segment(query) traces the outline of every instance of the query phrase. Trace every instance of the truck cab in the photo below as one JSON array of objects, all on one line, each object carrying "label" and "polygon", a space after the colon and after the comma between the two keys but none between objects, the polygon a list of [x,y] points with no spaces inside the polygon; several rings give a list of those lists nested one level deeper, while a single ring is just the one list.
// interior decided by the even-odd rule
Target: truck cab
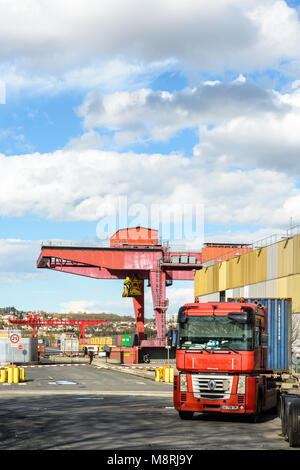
[{"label": "truck cab", "polygon": [[178,334],[176,356],[176,367],[179,372],[174,378],[174,405],[182,419],[190,419],[195,412],[207,412],[238,413],[249,414],[256,418],[262,411],[276,406],[277,398],[275,382],[267,373],[267,349],[268,345],[267,326],[267,310],[263,305],[250,303],[212,302],[187,304],[181,307],[178,314]]}]

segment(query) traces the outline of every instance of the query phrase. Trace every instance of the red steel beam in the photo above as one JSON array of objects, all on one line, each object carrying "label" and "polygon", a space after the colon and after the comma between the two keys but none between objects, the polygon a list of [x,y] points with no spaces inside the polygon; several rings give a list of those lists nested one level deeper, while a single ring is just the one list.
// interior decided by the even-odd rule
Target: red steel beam
[{"label": "red steel beam", "polygon": [[[195,256],[196,264],[172,263],[172,256],[179,254],[170,252],[163,246],[150,246],[140,247],[124,246],[115,248],[99,247],[79,247],[43,246],[37,263],[37,267],[99,279],[124,279],[129,275],[135,274],[140,280],[148,280],[152,292],[153,304],[156,321],[158,340],[161,345],[165,344],[165,313],[167,309],[166,300],[166,280],[193,280],[195,270],[201,269],[201,253],[186,252],[179,255]],[[144,338],[144,289],[143,294],[133,299],[133,303],[138,333],[140,341]]]}]

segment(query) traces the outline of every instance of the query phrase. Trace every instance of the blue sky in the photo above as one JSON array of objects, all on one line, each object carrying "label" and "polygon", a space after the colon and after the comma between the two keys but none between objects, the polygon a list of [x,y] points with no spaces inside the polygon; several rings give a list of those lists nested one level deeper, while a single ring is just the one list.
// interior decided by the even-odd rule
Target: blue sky
[{"label": "blue sky", "polygon": [[[299,224],[300,78],[300,42],[299,1],[269,0],[228,0],[205,2],[190,0],[186,2],[153,1],[142,8],[138,0],[87,1],[79,0],[40,0],[38,8],[35,1],[0,0],[0,15],[6,18],[0,32],[0,90],[5,86],[5,98],[0,94],[0,164],[2,184],[0,190],[0,284],[1,306],[12,305],[22,309],[56,312],[72,311],[132,313],[131,303],[121,298],[122,282],[93,280],[35,269],[42,241],[53,240],[102,244],[97,237],[97,226],[103,216],[110,216],[120,197],[126,197],[131,210],[139,203],[150,213],[152,204],[165,204],[164,213],[170,210],[174,218],[180,218],[183,205],[202,205],[204,209],[204,225],[191,243],[198,251],[203,241],[252,242],[274,233],[282,233],[292,223]],[[193,300],[193,282],[179,282],[169,289],[170,313],[174,313],[182,303]],[[152,316],[149,288],[146,297],[146,315]]]}]

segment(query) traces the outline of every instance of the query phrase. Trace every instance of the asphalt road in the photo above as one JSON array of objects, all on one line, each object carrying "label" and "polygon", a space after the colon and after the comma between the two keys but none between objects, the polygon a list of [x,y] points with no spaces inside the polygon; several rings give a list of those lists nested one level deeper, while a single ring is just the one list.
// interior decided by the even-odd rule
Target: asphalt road
[{"label": "asphalt road", "polygon": [[241,418],[226,416],[218,416],[195,415],[193,421],[181,421],[173,408],[172,397],[172,385],[154,382],[150,380],[116,371],[99,369],[86,365],[81,366],[45,367],[26,370],[26,384],[0,385],[1,424],[0,429],[0,450],[110,450],[162,450],[290,450],[289,445],[280,435],[280,421],[278,417],[267,413],[259,423],[250,423]]}]

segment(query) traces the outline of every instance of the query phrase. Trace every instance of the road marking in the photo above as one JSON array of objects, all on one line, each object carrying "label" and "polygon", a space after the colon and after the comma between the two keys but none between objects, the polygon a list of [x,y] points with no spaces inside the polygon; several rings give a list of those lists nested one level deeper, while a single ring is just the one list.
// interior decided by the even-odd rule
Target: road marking
[{"label": "road marking", "polygon": [[102,397],[81,397],[77,398],[74,399],[78,400],[104,400],[104,398]]},{"label": "road marking", "polygon": [[[173,398],[173,392],[157,391],[98,391],[94,391],[86,392],[88,391],[70,390],[64,390],[60,388],[48,390],[35,390],[33,389],[24,391],[10,390],[6,392],[3,389],[1,392],[1,397],[6,397],[11,398],[17,396],[54,396],[55,394],[60,395],[72,395],[70,396],[78,395],[76,396],[84,395],[86,396],[91,395],[114,396],[138,396],[153,397],[158,397]],[[11,384],[5,384],[5,383],[1,385],[7,385],[11,386]]]},{"label": "road marking", "polygon": [[141,382],[137,382],[135,383],[145,385],[145,383]]}]

